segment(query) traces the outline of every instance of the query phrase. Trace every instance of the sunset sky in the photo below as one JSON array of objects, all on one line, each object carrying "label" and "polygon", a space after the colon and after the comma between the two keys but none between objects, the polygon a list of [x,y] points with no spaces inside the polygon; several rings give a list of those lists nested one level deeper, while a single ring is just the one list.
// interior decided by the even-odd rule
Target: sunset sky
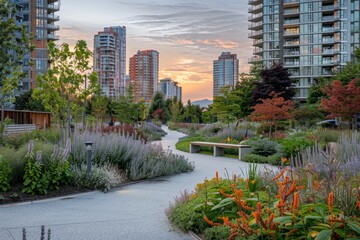
[{"label": "sunset sky", "polygon": [[65,42],[74,45],[79,38],[86,40],[91,50],[93,49],[93,36],[105,27],[118,25],[127,27],[127,60],[139,50],[154,49],[160,52],[160,78],[169,77],[179,82],[183,88],[183,100],[191,99],[193,101],[207,98],[212,100],[212,62],[224,51],[229,51],[237,54],[240,62],[240,72],[247,72],[249,68],[247,61],[252,52],[251,40],[248,39],[247,22],[247,0],[199,0],[195,1],[185,0],[82,0],[62,0],[60,11],[60,43]]}]

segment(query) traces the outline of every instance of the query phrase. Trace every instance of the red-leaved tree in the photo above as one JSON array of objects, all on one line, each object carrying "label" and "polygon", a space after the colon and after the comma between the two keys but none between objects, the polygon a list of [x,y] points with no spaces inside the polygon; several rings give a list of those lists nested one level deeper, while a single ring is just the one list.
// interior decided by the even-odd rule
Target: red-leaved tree
[{"label": "red-leaved tree", "polygon": [[336,80],[330,85],[325,86],[322,90],[328,97],[321,100],[321,106],[325,111],[331,113],[326,117],[330,118],[341,117],[343,121],[351,122],[355,114],[360,113],[360,79],[354,79],[347,84],[348,85],[343,85],[341,81]]},{"label": "red-leaved tree", "polygon": [[250,116],[253,121],[267,122],[271,122],[270,133],[270,137],[271,135],[272,126],[275,125],[276,127],[276,122],[280,120],[286,120],[291,118],[290,112],[293,107],[293,102],[290,100],[286,100],[282,97],[280,97],[280,93],[271,92],[270,95],[271,98],[264,99],[260,99],[260,103],[259,103],[253,107],[254,111]]}]

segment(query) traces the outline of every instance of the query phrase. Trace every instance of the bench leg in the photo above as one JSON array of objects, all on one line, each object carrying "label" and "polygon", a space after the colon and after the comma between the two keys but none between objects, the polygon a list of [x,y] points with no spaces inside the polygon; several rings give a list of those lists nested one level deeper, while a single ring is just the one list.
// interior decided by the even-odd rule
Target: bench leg
[{"label": "bench leg", "polygon": [[190,144],[190,153],[196,153],[200,151],[200,146],[198,146]]},{"label": "bench leg", "polygon": [[252,152],[252,148],[239,148],[239,160],[243,160],[242,159],[244,156],[245,155]]},{"label": "bench leg", "polygon": [[225,155],[224,154],[224,148],[219,147],[215,146],[214,147],[214,157],[221,156]]}]

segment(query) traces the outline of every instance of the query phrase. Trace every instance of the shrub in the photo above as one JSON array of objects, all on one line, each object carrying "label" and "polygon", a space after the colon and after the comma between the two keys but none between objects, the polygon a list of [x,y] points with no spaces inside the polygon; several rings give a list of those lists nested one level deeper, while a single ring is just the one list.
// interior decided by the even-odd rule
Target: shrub
[{"label": "shrub", "polygon": [[252,153],[255,154],[266,157],[274,154],[280,151],[281,146],[275,142],[271,141],[267,139],[250,139],[245,142],[245,144],[252,146]]},{"label": "shrub", "polygon": [[210,228],[206,228],[204,232],[205,240],[213,240],[228,239],[230,235],[231,229],[229,226],[217,226]]},{"label": "shrub", "polygon": [[124,137],[117,134],[103,135],[99,133],[84,132],[84,133],[75,132],[72,143],[72,159],[73,163],[79,166],[87,162],[86,152],[84,143],[87,141],[93,141],[93,163],[102,166],[109,164],[117,166],[118,168],[128,172],[128,177],[132,180],[137,180],[164,175],[168,175],[192,170],[193,166],[183,157],[175,155],[170,152],[163,150],[160,146],[153,144],[145,144],[139,141]]},{"label": "shrub", "polygon": [[[179,141],[175,144],[177,150],[185,152],[189,152],[190,150],[190,142],[195,141],[203,141],[207,140],[203,137],[186,137],[179,139]],[[206,150],[211,151],[211,148],[205,148],[201,147],[201,148],[202,151]]]},{"label": "shrub", "polygon": [[96,165],[92,165],[91,173],[91,177],[92,178],[88,179],[87,174],[87,165],[83,164],[79,166],[74,168],[73,171],[74,184],[83,188],[92,189],[96,189],[101,190],[106,192],[112,188],[118,185],[126,179],[119,173],[119,170],[109,165],[105,165],[101,167]]},{"label": "shrub", "polygon": [[4,157],[0,155],[0,192],[5,192],[9,190],[11,188],[10,185],[11,169],[8,162],[6,161],[5,161]]},{"label": "shrub", "polygon": [[[256,130],[256,134],[260,135],[263,134],[268,134],[270,131],[270,126],[272,130],[273,133],[275,130],[275,125],[274,127],[273,123],[265,122],[267,123],[262,123]],[[281,123],[278,123],[276,127],[276,130],[279,131],[284,131],[286,129],[286,125]]]},{"label": "shrub", "polygon": [[253,154],[252,153],[244,155],[243,159],[242,160],[246,162],[255,163],[266,163],[268,162],[268,158],[257,154]]},{"label": "shrub", "polygon": [[47,193],[48,181],[45,174],[43,174],[43,168],[42,164],[38,161],[36,161],[34,156],[33,155],[32,151],[30,151],[25,157],[26,161],[24,179],[22,190],[24,193],[33,194],[31,195],[40,194],[45,194]]},{"label": "shrub", "polygon": [[287,157],[288,158],[296,155],[303,150],[310,147],[314,146],[314,141],[306,137],[306,135],[301,133],[299,134],[291,135],[281,141],[282,146],[282,150],[283,156]]},{"label": "shrub", "polygon": [[141,125],[141,126],[137,128],[138,132],[145,136],[147,140],[152,141],[157,141],[159,140],[166,135],[166,132],[160,127],[154,124],[149,122],[146,122]]},{"label": "shrub", "polygon": [[[334,206],[334,193],[330,193],[325,199],[311,193],[305,186],[299,185],[297,177],[289,178],[295,174],[285,168],[267,184],[277,186],[276,193],[267,193],[258,190],[254,193],[249,192],[245,184],[250,179],[228,179],[224,180],[217,177],[211,180],[207,180],[196,187],[195,192],[186,202],[175,207],[170,214],[173,223],[185,231],[191,230],[200,233],[207,233],[209,238],[224,239],[267,239],[359,239],[360,229],[358,225],[358,216],[345,214],[339,209]],[[360,206],[360,191],[357,191],[358,201],[355,206]],[[207,227],[202,225],[202,219],[208,223]],[[218,238],[213,235],[220,233],[225,234]],[[270,185],[266,190],[273,189]],[[231,229],[217,229],[221,227]],[[289,174],[285,175],[288,170]],[[215,228],[212,230],[206,229]]]}]

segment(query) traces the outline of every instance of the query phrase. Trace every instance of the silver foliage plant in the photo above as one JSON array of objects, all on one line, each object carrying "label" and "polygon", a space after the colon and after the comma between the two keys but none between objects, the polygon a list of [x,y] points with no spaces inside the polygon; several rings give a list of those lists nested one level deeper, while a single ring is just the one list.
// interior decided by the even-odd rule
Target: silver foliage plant
[{"label": "silver foliage plant", "polygon": [[132,180],[136,180],[154,177],[164,175],[168,175],[190,171],[195,167],[182,156],[180,156],[173,154],[169,151],[163,150],[161,146],[156,144],[145,144],[139,141],[116,134],[105,135],[99,132],[92,132],[86,131],[82,133],[76,131],[73,138],[72,145],[72,155],[74,162],[80,165],[86,162],[86,152],[84,143],[87,141],[93,141],[93,163],[102,166],[108,164],[112,164],[123,170],[127,171],[128,177]]},{"label": "silver foliage plant", "polygon": [[325,150],[318,144],[311,148],[305,150],[295,158],[291,161],[294,166],[300,166],[304,167],[308,164],[312,165],[317,172],[324,173],[330,177],[334,175],[338,171],[349,174],[352,176],[356,175],[360,170],[360,134],[356,133],[343,133],[340,137],[337,143],[330,145],[326,146]]}]

